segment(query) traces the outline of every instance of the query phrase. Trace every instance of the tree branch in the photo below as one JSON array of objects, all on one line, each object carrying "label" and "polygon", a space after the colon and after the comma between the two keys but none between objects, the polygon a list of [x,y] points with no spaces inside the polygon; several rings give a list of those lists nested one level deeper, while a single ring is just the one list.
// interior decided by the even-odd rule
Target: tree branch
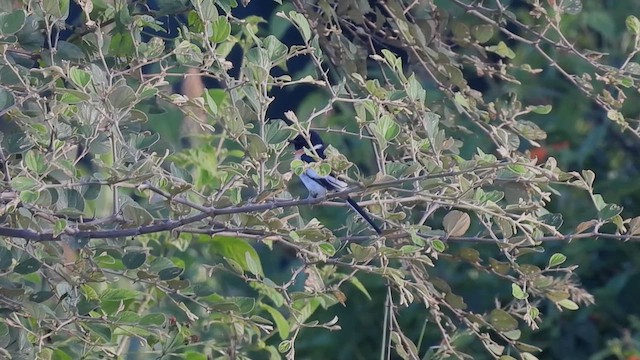
[{"label": "tree branch", "polygon": [[[385,181],[368,185],[364,187],[352,187],[340,192],[330,193],[324,198],[289,200],[278,200],[264,203],[239,206],[234,206],[223,208],[207,207],[192,203],[184,199],[175,197],[157,188],[147,184],[140,185],[139,190],[149,190],[166,198],[170,201],[174,201],[192,207],[201,213],[177,220],[163,220],[159,223],[131,228],[90,231],[92,230],[81,231],[72,228],[61,234],[55,235],[51,232],[38,232],[27,229],[19,229],[7,227],[0,227],[0,236],[15,237],[37,242],[52,241],[60,241],[62,235],[88,239],[105,238],[127,237],[174,230],[180,227],[200,221],[206,218],[221,215],[256,212],[304,205],[315,205],[331,199],[342,197],[354,193],[362,193],[372,189],[388,187],[394,185],[421,180],[448,177],[484,169],[498,168],[512,164],[509,162],[503,162],[485,166],[481,166],[470,169],[436,174],[423,175],[414,177]],[[213,232],[233,231],[221,226],[212,228]],[[406,237],[406,233],[400,232],[398,237]]]}]

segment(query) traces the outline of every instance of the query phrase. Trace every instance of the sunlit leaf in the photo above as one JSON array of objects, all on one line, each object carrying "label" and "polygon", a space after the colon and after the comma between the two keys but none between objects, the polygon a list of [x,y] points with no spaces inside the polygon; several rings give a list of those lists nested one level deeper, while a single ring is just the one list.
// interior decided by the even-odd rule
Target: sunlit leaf
[{"label": "sunlit leaf", "polygon": [[[252,273],[256,275],[264,276],[260,259],[255,249],[244,240],[239,238],[224,236],[215,236],[210,241],[209,249],[214,253],[234,261],[244,270]],[[250,266],[247,259],[251,259],[251,264]]]}]

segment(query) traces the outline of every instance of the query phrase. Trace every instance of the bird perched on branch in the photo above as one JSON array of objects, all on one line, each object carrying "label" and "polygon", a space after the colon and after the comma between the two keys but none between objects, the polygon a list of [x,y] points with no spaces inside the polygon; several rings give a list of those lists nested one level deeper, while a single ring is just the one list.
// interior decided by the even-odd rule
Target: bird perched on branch
[{"label": "bird perched on branch", "polygon": [[[313,198],[325,197],[328,191],[341,191],[347,188],[348,184],[338,179],[332,174],[321,176],[313,168],[307,168],[299,177],[309,192],[309,196]],[[317,154],[320,159],[326,158],[324,153],[325,147],[324,143],[319,134],[314,131],[310,131],[308,138],[300,134],[290,141],[295,147],[294,157],[307,163],[312,163],[316,160],[311,156],[305,153],[305,149],[309,149],[309,152]],[[350,197],[346,195],[346,202],[379,234],[383,233],[380,228],[371,218],[363,208],[359,206],[357,202]]]}]

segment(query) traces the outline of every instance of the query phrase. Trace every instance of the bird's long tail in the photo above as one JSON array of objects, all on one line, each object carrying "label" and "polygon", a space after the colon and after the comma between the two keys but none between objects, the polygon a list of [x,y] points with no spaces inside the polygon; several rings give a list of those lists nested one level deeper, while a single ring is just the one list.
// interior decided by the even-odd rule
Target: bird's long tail
[{"label": "bird's long tail", "polygon": [[346,200],[353,210],[355,210],[369,225],[375,230],[377,234],[382,234],[382,230],[381,229],[371,218],[362,207],[360,207],[356,201],[349,197],[347,197]]}]

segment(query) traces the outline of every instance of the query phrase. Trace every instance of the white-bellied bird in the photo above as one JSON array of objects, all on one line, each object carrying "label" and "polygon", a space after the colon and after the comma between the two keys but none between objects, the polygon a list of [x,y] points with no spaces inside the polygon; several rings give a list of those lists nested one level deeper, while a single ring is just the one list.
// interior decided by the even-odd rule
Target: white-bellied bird
[{"label": "white-bellied bird", "polygon": [[[348,184],[338,179],[332,174],[321,176],[313,169],[307,168],[300,176],[300,178],[312,198],[325,197],[328,191],[341,191],[347,188]],[[294,146],[295,150],[294,154],[296,159],[299,159],[307,163],[315,162],[314,158],[305,153],[305,149],[314,149],[316,154],[322,159],[326,158],[324,153],[325,147],[324,143],[319,134],[314,131],[310,131],[308,140],[303,135],[299,135],[290,141]],[[346,195],[346,201],[379,235],[383,232],[380,228],[371,218],[363,208],[359,206],[357,202],[350,197]]]}]

